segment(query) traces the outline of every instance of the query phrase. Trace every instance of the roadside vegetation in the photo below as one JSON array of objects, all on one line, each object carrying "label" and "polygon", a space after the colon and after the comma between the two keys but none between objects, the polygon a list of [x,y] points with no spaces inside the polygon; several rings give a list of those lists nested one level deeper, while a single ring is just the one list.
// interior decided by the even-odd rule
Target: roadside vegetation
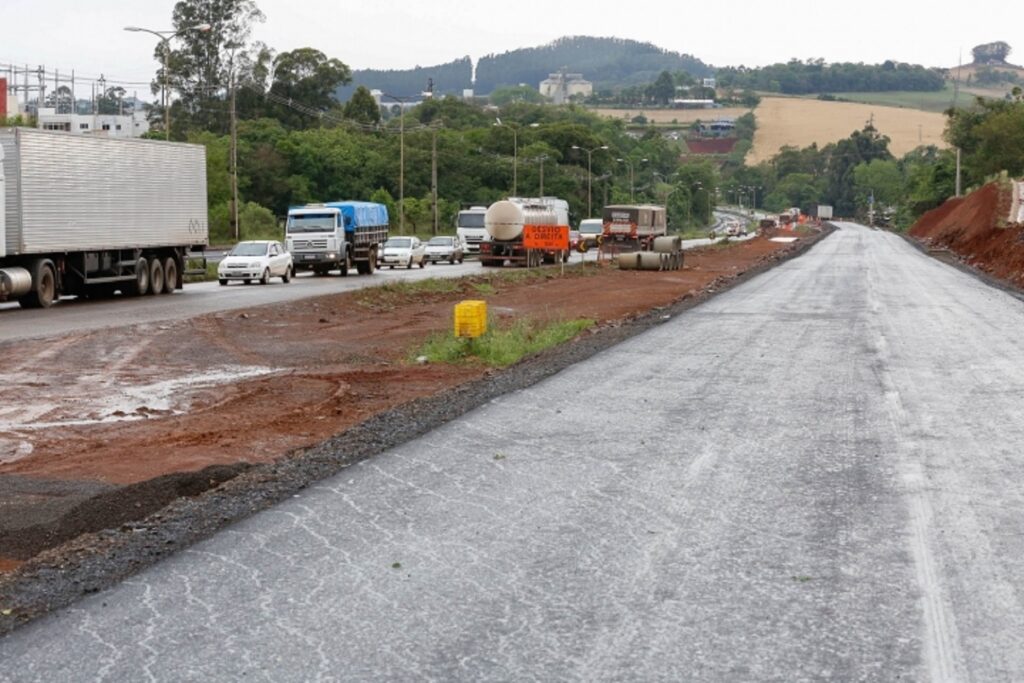
[{"label": "roadside vegetation", "polygon": [[595,324],[595,320],[587,319],[547,322],[521,318],[510,322],[500,321],[491,317],[488,324],[488,332],[480,337],[473,339],[455,337],[453,332],[440,333],[432,336],[409,356],[411,361],[423,359],[431,363],[456,363],[479,362],[492,367],[508,367],[525,357],[564,343]]}]

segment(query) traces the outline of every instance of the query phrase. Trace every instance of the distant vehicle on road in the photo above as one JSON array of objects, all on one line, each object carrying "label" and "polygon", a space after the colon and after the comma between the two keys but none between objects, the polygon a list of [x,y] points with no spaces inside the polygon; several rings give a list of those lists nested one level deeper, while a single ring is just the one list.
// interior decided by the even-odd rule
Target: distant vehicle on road
[{"label": "distant vehicle on road", "polygon": [[426,245],[426,258],[428,262],[435,263],[443,261],[447,261],[452,264],[464,262],[464,245],[461,239],[457,236],[435,236],[428,241]]},{"label": "distant vehicle on road", "polygon": [[427,262],[425,245],[416,236],[404,237],[396,236],[388,239],[383,246],[381,265],[387,265],[392,269],[396,266],[404,266],[411,269],[415,265],[424,268]]},{"label": "distant vehicle on road", "polygon": [[507,260],[514,265],[535,267],[544,262],[552,263],[559,259],[568,260],[569,249],[556,249],[526,248],[524,235],[528,226],[560,227],[568,232],[568,204],[565,200],[554,197],[526,198],[514,197],[493,203],[486,211],[485,225],[488,236],[481,244],[480,260],[483,267],[501,267]]},{"label": "distant vehicle on road", "polygon": [[112,296],[117,290],[126,295],[168,294],[183,286],[183,276],[190,258],[202,259],[208,240],[206,153],[202,145],[87,135],[22,128],[0,128],[0,301],[14,300],[25,308],[48,308],[64,294],[92,297]]},{"label": "distant vehicle on road", "polygon": [[667,234],[666,210],[664,206],[652,205],[610,205],[603,208],[603,247],[616,251],[651,250],[654,239]]},{"label": "distant vehicle on road", "polygon": [[595,248],[601,245],[603,230],[603,221],[599,218],[589,218],[581,221],[579,227],[579,233],[580,237],[578,247],[580,251],[585,252],[591,248]]},{"label": "distant vehicle on road", "polygon": [[245,285],[257,280],[262,286],[267,284],[272,277],[280,277],[283,283],[289,283],[294,273],[293,257],[279,241],[245,241],[237,243],[218,265],[218,280],[220,285],[227,285],[229,281],[242,281]]},{"label": "distant vehicle on road", "polygon": [[484,224],[487,206],[468,206],[457,213],[456,222],[456,233],[464,242],[466,251],[470,253],[479,253],[481,243],[488,236]]}]

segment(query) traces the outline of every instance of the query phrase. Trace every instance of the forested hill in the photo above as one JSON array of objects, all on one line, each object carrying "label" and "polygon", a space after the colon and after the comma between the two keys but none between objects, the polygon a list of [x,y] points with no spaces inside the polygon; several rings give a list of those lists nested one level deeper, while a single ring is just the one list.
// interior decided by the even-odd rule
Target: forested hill
[{"label": "forested hill", "polygon": [[535,87],[550,74],[564,68],[569,72],[582,74],[585,79],[594,83],[596,88],[627,86],[653,82],[662,71],[684,71],[698,78],[713,75],[713,68],[693,56],[667,51],[652,44],[623,39],[578,36],[562,38],[542,47],[520,49],[498,55],[488,55],[478,61],[476,73],[476,90],[480,93],[488,93],[497,88],[525,83]]},{"label": "forested hill", "polygon": [[445,64],[401,70],[368,70],[354,71],[351,85],[338,88],[338,99],[346,102],[357,86],[363,85],[370,89],[378,89],[384,92],[399,96],[417,95],[427,89],[429,80],[433,81],[435,92],[440,95],[461,95],[464,89],[472,88],[472,62],[468,56]]},{"label": "forested hill", "polygon": [[541,47],[525,48],[481,58],[477,66],[476,83],[472,84],[472,65],[469,57],[441,65],[403,70],[363,70],[354,72],[352,84],[338,90],[338,98],[345,102],[358,85],[398,95],[417,94],[426,89],[429,78],[433,80],[435,93],[461,95],[463,89],[474,87],[477,94],[488,94],[496,88],[526,83],[535,88],[552,73],[564,68],[569,72],[581,73],[599,89],[650,83],[663,71],[684,71],[698,78],[713,75],[713,68],[693,56],[668,51],[649,43],[614,38],[566,37]]}]

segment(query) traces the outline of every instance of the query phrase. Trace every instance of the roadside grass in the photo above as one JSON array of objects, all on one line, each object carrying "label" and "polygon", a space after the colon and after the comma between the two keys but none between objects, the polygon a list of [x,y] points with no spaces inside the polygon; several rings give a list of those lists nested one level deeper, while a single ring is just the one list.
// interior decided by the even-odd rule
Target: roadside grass
[{"label": "roadside grass", "polygon": [[488,332],[479,338],[471,339],[458,338],[450,331],[433,335],[410,355],[410,361],[424,356],[429,363],[456,364],[476,361],[492,367],[507,367],[527,356],[564,343],[595,324],[593,319],[577,319],[565,321],[543,322],[526,319],[519,319],[504,327],[494,327],[491,320]]},{"label": "roadside grass", "polygon": [[[185,275],[183,279],[185,283],[194,283],[199,282],[212,281],[217,279],[218,265],[219,264],[207,261],[205,274],[193,275]],[[194,267],[198,267],[199,262],[191,262],[186,264],[186,270],[190,269]]]},{"label": "roadside grass", "polygon": [[[469,297],[491,296],[498,293],[506,286],[561,277],[558,271],[551,267],[546,268],[493,270],[484,273],[455,278],[430,278],[413,281],[396,281],[360,290],[354,294],[356,304],[367,309],[381,311],[392,310],[401,305],[442,301],[459,294]],[[597,269],[575,266],[566,268],[565,277],[587,277],[596,273]]]}]

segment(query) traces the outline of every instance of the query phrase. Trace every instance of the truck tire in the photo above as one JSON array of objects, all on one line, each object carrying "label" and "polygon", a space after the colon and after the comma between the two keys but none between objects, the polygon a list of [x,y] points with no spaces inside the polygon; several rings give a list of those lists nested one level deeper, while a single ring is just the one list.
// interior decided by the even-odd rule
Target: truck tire
[{"label": "truck tire", "polygon": [[370,249],[366,267],[366,274],[373,274],[376,268],[377,264],[377,248],[378,247],[374,246]]},{"label": "truck tire", "polygon": [[57,299],[56,273],[52,261],[45,259],[34,261],[31,267],[32,287],[31,291],[19,300],[19,305],[24,308],[50,308]]},{"label": "truck tire", "polygon": [[140,296],[147,294],[150,289],[150,278],[149,263],[146,258],[140,257],[137,261],[135,267],[135,281],[130,287],[130,294]]},{"label": "truck tire", "polygon": [[164,261],[164,283],[163,294],[171,294],[177,289],[178,283],[178,271],[177,260],[173,257],[167,257]]},{"label": "truck tire", "polygon": [[149,294],[155,295],[163,292],[164,286],[164,271],[162,263],[158,257],[153,257],[149,263]]},{"label": "truck tire", "polygon": [[348,276],[349,269],[351,265],[350,261],[350,257],[346,252],[345,258],[341,262],[339,267],[341,276],[344,277]]}]

